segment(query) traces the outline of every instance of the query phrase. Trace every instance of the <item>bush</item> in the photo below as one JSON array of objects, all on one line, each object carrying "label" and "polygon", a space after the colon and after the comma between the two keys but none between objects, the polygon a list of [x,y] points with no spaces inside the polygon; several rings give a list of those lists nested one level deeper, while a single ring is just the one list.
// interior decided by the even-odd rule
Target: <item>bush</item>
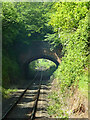
[{"label": "bush", "polygon": [[55,77],[59,79],[60,81],[60,85],[63,92],[65,88],[66,86],[67,88],[71,86],[73,82],[74,83],[76,84],[79,80],[80,84],[79,82],[79,86],[81,89],[80,85],[81,81],[82,81],[87,84],[88,82],[88,69],[86,72],[85,70],[88,66],[87,58],[88,52],[88,46],[87,48],[88,40],[88,13],[85,18],[86,19],[82,19],[79,23],[79,27],[78,25],[77,31],[73,32],[75,33],[73,34],[69,37],[68,42],[65,47],[66,51],[63,58],[62,57],[62,62],[59,66],[56,72],[54,73]]},{"label": "bush", "polygon": [[2,78],[3,82],[2,80],[2,86],[7,87],[9,87],[10,84],[14,83],[17,78],[20,77],[20,70],[19,66],[15,60],[13,60],[6,56],[3,56],[2,61]]}]

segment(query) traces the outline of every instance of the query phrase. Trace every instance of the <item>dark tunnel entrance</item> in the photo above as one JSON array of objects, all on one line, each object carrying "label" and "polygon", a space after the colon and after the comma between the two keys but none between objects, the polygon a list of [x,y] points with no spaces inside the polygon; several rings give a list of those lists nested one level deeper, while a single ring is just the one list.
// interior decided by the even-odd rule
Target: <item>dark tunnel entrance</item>
[{"label": "dark tunnel entrance", "polygon": [[27,61],[24,65],[24,75],[26,79],[32,79],[37,71],[40,72],[42,71],[43,72],[43,76],[46,77],[50,77],[53,73],[58,67],[59,64],[58,61],[57,61],[54,59],[50,57],[46,56],[42,57],[38,57],[28,60]]}]

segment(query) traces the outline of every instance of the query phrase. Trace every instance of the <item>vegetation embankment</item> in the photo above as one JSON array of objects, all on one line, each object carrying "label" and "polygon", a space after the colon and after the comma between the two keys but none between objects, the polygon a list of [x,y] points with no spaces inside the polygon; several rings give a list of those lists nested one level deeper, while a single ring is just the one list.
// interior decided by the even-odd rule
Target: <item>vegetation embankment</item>
[{"label": "vegetation embankment", "polygon": [[[88,104],[84,102],[84,99],[85,97],[87,102],[88,100],[88,55],[89,35],[88,37],[89,29],[89,24],[88,20],[89,10],[88,2],[82,3],[83,2],[77,3],[72,2],[70,3],[57,3],[53,5],[54,12],[51,16],[51,19],[49,23],[50,24],[53,26],[56,33],[57,34],[58,32],[58,36],[57,37],[59,37],[58,42],[58,43],[62,43],[63,47],[63,49],[62,54],[64,55],[62,58],[62,62],[54,74],[54,78],[57,79],[59,85],[60,91],[59,89],[60,94],[56,91],[53,92],[50,98],[53,100],[54,99],[55,104],[50,105],[48,109],[50,114],[54,115],[54,117],[68,117],[67,113],[70,112],[70,108],[67,110],[66,108],[66,112],[65,114],[65,109],[61,108],[61,104],[63,105],[66,104],[67,100],[67,98],[72,96],[75,97],[74,91],[77,91],[77,94],[79,90],[79,93],[77,97],[76,95],[75,102],[76,102],[78,98],[80,98],[77,103],[76,108],[72,108],[75,110],[76,109],[75,113],[80,112],[78,113],[82,112],[84,113],[86,109],[87,114],[85,117],[89,116],[88,115],[87,108],[88,108]],[[62,96],[64,103],[62,104],[61,100],[59,99],[58,95]],[[46,36],[48,37],[47,40],[52,40],[50,35]],[[64,101],[64,99],[66,96],[66,101]],[[54,43],[57,44],[55,39]],[[73,107],[74,105],[76,103],[73,103]],[[83,117],[79,115],[78,118],[79,117]],[[51,35],[54,36],[56,37],[55,35]],[[85,110],[80,110],[83,109]],[[58,110],[59,108],[59,112]]]},{"label": "vegetation embankment", "polygon": [[20,53],[24,52],[27,50],[28,46],[32,45],[32,41],[35,40],[42,40],[44,39],[44,35],[48,32],[52,32],[52,29],[49,25],[49,28],[47,24],[48,18],[47,11],[49,10],[52,4],[53,3],[47,4],[49,3],[37,3],[33,2],[29,3],[25,2],[2,2],[2,42],[3,40],[2,45],[2,87],[7,88],[5,89],[11,88],[9,87],[13,85],[11,84],[16,84],[21,82],[20,79],[23,80],[23,73],[19,59],[19,57]]},{"label": "vegetation embankment", "polygon": [[[2,9],[3,13],[2,14],[2,22],[3,44],[3,87],[8,88],[12,83],[16,83],[21,76],[22,75],[22,71],[20,65],[20,61],[18,61],[19,56],[21,52],[25,50],[32,42],[32,40],[43,40],[48,41],[51,45],[51,50],[53,50],[59,46],[61,43],[63,47],[62,52],[62,61],[57,70],[53,73],[54,79],[58,80],[59,94],[56,90],[54,93],[54,97],[53,98],[57,104],[51,105],[51,109],[49,105],[49,111],[53,116],[54,117],[60,117],[64,118],[69,116],[68,112],[62,109],[59,97],[61,94],[62,98],[62,101],[65,101],[64,96],[67,98],[66,96],[71,97],[75,95],[73,91],[79,91],[79,95],[82,94],[81,98],[86,97],[87,99],[88,87],[88,70],[89,44],[89,19],[89,2],[67,2],[37,3],[32,3],[20,2],[12,3],[8,2],[4,3],[3,1]],[[84,105],[85,107],[85,112],[86,110],[86,106],[82,102],[83,100],[79,103]],[[49,96],[50,99],[52,99],[53,93],[52,93],[51,97]],[[36,62],[33,67],[37,66]],[[57,109],[59,109],[60,113],[57,112]],[[80,109],[79,105],[77,105],[77,109],[79,107]],[[44,60],[43,63],[44,65]],[[67,93],[68,95],[65,94]]]}]

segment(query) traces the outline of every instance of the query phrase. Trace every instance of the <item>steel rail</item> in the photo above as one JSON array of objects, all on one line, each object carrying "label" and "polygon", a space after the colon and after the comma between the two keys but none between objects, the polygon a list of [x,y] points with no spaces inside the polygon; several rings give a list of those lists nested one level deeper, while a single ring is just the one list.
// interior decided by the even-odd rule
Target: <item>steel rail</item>
[{"label": "steel rail", "polygon": [[35,95],[35,100],[34,105],[31,112],[31,115],[28,120],[34,120],[37,109],[37,106],[40,93],[41,86],[42,76],[42,72],[41,75],[39,86],[38,89],[36,97]]},{"label": "steel rail", "polygon": [[5,120],[10,113],[14,108],[24,95],[28,89],[32,84],[35,80],[35,79],[38,74],[38,72],[37,72],[34,78],[30,83],[28,86],[22,93],[19,97],[15,102],[16,103],[12,104],[8,110],[3,116],[1,120]]}]

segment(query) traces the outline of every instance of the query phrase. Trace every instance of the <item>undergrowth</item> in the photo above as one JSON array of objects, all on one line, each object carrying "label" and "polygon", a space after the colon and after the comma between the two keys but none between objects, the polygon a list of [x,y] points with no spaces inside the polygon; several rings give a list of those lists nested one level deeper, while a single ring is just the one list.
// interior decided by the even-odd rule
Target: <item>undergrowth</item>
[{"label": "undergrowth", "polygon": [[64,102],[63,104],[62,102],[58,96],[59,95],[55,92],[51,92],[53,93],[47,97],[50,99],[49,105],[47,109],[48,110],[48,114],[54,118],[68,118],[68,114],[67,110],[63,109]]},{"label": "undergrowth", "polygon": [[17,91],[17,89],[8,89],[2,88],[2,97],[5,98],[10,98],[10,96],[12,93]]},{"label": "undergrowth", "polygon": [[[60,85],[58,81],[59,80],[54,79],[54,81],[57,81],[57,83],[53,83],[53,86],[51,87],[51,91],[48,95],[48,102],[49,100],[47,108],[48,114],[51,116],[49,117],[56,118],[68,118],[68,110],[67,103],[65,101],[66,97],[65,94],[61,94]],[[52,76],[50,80],[54,78]]]}]

